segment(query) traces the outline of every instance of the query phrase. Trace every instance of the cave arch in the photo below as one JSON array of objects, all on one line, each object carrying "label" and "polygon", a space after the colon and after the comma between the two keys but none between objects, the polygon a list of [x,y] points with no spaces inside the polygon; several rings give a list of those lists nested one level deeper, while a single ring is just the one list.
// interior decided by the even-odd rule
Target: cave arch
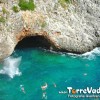
[{"label": "cave arch", "polygon": [[15,48],[15,49],[19,49],[32,48],[36,48],[40,47],[46,49],[50,49],[52,47],[52,43],[46,38],[44,36],[40,36],[39,35],[35,36],[29,36],[25,37],[17,43],[16,47]]}]

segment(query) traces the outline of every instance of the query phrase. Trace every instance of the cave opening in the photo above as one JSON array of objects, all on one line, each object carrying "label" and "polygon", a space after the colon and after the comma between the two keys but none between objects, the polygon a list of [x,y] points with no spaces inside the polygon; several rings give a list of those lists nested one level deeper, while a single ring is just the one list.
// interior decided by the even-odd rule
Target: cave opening
[{"label": "cave opening", "polygon": [[19,41],[15,48],[16,49],[21,49],[34,48],[39,48],[40,47],[46,49],[50,49],[51,45],[50,41],[49,41],[43,36],[29,36],[24,38],[20,41]]}]

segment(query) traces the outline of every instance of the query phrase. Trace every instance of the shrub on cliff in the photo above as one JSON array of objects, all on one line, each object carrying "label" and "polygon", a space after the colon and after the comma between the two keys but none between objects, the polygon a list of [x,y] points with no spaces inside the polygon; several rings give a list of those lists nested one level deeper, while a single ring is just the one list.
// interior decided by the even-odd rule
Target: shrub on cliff
[{"label": "shrub on cliff", "polygon": [[0,16],[0,21],[1,23],[5,23],[5,18],[2,16]]},{"label": "shrub on cliff", "polygon": [[2,10],[3,14],[9,14],[9,13],[5,7],[2,7]]},{"label": "shrub on cliff", "polygon": [[19,4],[18,4],[21,10],[34,10],[35,6],[34,1],[32,0],[27,1],[25,0],[19,0]]},{"label": "shrub on cliff", "polygon": [[13,6],[12,9],[13,11],[17,13],[18,11],[19,13],[19,10],[17,6]]},{"label": "shrub on cliff", "polygon": [[64,8],[66,8],[66,4],[70,3],[72,0],[59,0],[60,5]]}]

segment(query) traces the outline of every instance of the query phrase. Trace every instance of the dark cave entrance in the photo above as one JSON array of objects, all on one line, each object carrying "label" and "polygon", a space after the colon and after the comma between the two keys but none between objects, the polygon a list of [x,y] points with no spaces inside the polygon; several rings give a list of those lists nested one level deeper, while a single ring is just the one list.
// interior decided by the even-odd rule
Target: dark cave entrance
[{"label": "dark cave entrance", "polygon": [[50,49],[51,45],[50,41],[49,41],[43,36],[31,36],[23,38],[21,41],[19,41],[15,48],[16,49],[21,49],[34,48],[39,48],[40,47],[46,49]]}]

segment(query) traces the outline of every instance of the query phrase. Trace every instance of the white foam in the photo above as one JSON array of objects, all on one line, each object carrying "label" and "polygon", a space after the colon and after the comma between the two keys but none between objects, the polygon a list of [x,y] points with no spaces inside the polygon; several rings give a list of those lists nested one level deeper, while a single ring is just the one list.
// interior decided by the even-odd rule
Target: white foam
[{"label": "white foam", "polygon": [[2,69],[0,70],[0,74],[6,74],[10,77],[12,78],[16,75],[20,76],[21,74],[21,72],[20,72],[18,67],[20,63],[21,59],[21,57],[16,58],[10,57],[6,58],[4,61],[4,65]]},{"label": "white foam", "polygon": [[82,57],[82,58],[90,60],[95,59],[95,58],[98,54],[99,57],[100,53],[100,47],[96,47],[96,48],[89,52],[87,52],[83,54],[67,53],[59,52],[58,52],[51,50],[43,49],[44,51],[48,51],[55,54],[60,54],[62,56],[66,56],[66,54],[67,54],[73,57],[74,58],[78,57]]},{"label": "white foam", "polygon": [[89,52],[87,52],[83,54],[78,54],[68,53],[68,55],[70,55],[74,57],[83,57],[85,59],[90,59],[88,60],[96,59],[94,58],[98,55],[99,57],[100,53],[100,47],[96,48]]},{"label": "white foam", "polygon": [[89,59],[89,60],[94,59],[96,59],[94,58],[98,55],[100,55],[100,48],[96,48],[92,50],[92,51],[84,53],[83,55],[82,53],[82,57]]}]

